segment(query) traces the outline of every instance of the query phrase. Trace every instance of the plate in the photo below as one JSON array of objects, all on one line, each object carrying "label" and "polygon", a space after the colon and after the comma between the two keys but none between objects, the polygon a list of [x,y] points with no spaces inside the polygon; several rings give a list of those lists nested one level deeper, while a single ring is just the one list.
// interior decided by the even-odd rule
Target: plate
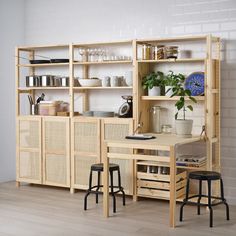
[{"label": "plate", "polygon": [[191,95],[193,96],[197,96],[204,95],[204,72],[195,72],[191,74],[186,78],[185,85],[185,89],[187,89],[191,91]]}]

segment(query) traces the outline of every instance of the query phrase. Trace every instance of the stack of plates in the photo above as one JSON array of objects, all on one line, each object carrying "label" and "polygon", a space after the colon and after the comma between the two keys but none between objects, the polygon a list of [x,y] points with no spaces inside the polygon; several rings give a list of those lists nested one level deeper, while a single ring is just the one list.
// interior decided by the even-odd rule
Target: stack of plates
[{"label": "stack of plates", "polygon": [[115,113],[114,112],[106,111],[87,111],[83,113],[83,116],[87,116],[102,117],[114,117],[115,115]]}]

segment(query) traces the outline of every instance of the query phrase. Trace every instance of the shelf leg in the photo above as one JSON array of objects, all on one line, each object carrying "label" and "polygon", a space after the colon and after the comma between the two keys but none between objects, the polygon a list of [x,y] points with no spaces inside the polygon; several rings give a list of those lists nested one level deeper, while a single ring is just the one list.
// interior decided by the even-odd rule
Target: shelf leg
[{"label": "shelf leg", "polygon": [[75,193],[75,189],[74,188],[70,188],[70,193],[73,194]]},{"label": "shelf leg", "polygon": [[17,182],[15,183],[17,188],[21,187],[20,186],[20,182],[19,181],[15,181]]}]

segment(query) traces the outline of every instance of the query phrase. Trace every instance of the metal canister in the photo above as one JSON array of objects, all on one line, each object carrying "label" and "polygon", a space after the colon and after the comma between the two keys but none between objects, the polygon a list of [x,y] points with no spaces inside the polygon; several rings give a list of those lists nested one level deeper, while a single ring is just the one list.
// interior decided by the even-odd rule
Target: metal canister
[{"label": "metal canister", "polygon": [[38,83],[37,78],[38,80],[37,76],[26,76],[26,87],[33,87],[38,86],[38,84],[37,81]]},{"label": "metal canister", "polygon": [[161,133],[162,132],[161,127],[161,121],[160,123],[161,115],[161,107],[159,106],[154,106],[152,107],[151,107],[150,111],[151,115],[150,116],[151,132],[157,133]]}]

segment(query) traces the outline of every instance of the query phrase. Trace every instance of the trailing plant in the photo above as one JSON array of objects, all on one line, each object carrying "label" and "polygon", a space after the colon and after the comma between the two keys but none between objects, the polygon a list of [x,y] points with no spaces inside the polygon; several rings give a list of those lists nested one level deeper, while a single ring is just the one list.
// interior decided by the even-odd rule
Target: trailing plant
[{"label": "trailing plant", "polygon": [[164,77],[164,73],[160,71],[156,71],[158,72],[153,72],[147,75],[143,78],[142,84],[144,89],[151,89],[156,86],[161,86],[163,83]]}]

